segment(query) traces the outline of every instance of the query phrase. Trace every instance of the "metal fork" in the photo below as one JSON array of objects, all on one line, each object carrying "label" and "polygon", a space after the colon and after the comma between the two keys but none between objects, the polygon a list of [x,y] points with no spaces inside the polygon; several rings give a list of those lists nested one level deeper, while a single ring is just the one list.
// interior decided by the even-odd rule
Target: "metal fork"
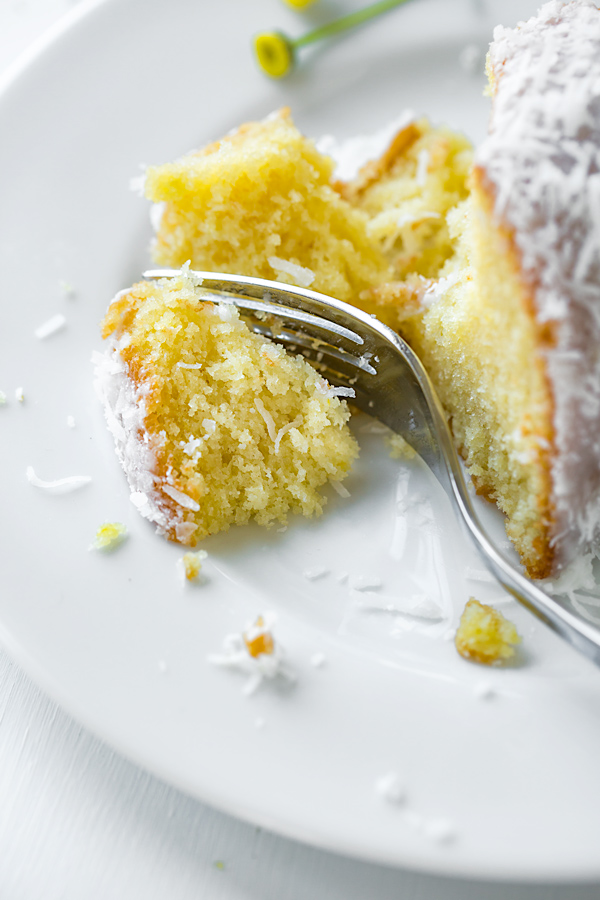
[{"label": "metal fork", "polygon": [[[234,304],[252,329],[300,351],[319,367],[325,377],[334,385],[352,387],[356,393],[352,402],[402,436],[430,468],[452,501],[456,513],[463,522],[489,570],[509,593],[584,655],[600,666],[600,630],[567,609],[521,573],[497,548],[482,527],[469,495],[463,473],[441,405],[425,369],[411,349],[395,332],[364,311],[332,298],[307,289],[251,277],[189,270],[189,275],[201,284],[200,291],[209,301]],[[182,275],[179,269],[155,269],[144,272],[146,280]]]}]

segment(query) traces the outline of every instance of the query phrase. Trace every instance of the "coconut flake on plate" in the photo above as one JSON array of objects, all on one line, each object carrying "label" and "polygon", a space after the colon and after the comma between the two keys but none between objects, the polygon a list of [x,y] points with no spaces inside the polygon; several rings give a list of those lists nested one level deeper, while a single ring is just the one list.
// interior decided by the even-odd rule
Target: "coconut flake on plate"
[{"label": "coconut flake on plate", "polygon": [[480,569],[469,566],[465,566],[465,578],[469,580],[496,583],[496,578],[486,569]]},{"label": "coconut flake on plate", "polygon": [[382,588],[382,582],[381,578],[373,574],[367,573],[363,573],[351,576],[349,582],[350,588],[358,592],[363,591],[376,590]]},{"label": "coconut flake on plate", "polygon": [[72,492],[84,486],[92,481],[92,477],[87,475],[75,475],[47,481],[42,479],[37,476],[32,466],[28,466],[26,470],[26,476],[29,483],[36,487],[47,491],[51,493],[59,494]]},{"label": "coconut flake on plate", "polygon": [[41,340],[45,339],[62,329],[66,326],[66,317],[61,313],[57,313],[34,330],[35,337]]},{"label": "coconut flake on plate", "polygon": [[392,770],[387,773],[376,780],[375,785],[375,792],[390,804],[399,805],[406,801],[406,787],[403,780],[400,777],[397,772]]},{"label": "coconut flake on plate", "polygon": [[347,488],[340,482],[338,480],[332,479],[330,483],[332,487],[339,496],[345,499],[349,498],[351,495]]},{"label": "coconut flake on plate", "polygon": [[303,575],[306,579],[311,581],[316,580],[323,577],[328,574],[329,574],[330,570],[324,566],[318,566],[310,568],[303,571]]},{"label": "coconut flake on plate", "polygon": [[455,824],[448,819],[439,817],[441,818],[433,818],[424,821],[422,828],[423,834],[428,838],[434,842],[440,844],[450,843],[456,839],[457,834]]}]

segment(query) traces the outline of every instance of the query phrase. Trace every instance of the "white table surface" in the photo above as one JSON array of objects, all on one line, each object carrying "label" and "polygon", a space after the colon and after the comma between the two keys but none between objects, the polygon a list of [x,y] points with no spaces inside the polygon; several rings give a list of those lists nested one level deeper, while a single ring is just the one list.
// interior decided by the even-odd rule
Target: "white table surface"
[{"label": "white table surface", "polygon": [[[357,900],[439,900],[589,900],[600,897],[600,885],[545,885],[488,884],[445,879],[372,865],[322,852],[276,836],[223,815],[186,796],[127,761],[82,728],[48,699],[0,649],[0,900],[113,900],[210,898],[216,900],[290,900],[294,898]],[[78,0],[0,0],[0,73],[75,4]]]}]

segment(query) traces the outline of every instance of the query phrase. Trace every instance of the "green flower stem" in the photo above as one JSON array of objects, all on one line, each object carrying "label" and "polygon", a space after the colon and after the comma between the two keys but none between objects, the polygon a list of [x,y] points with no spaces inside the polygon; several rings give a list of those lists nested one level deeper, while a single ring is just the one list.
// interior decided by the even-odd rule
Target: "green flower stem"
[{"label": "green flower stem", "polygon": [[318,28],[296,39],[291,39],[290,43],[294,49],[302,47],[325,38],[334,36],[361,24],[408,1],[409,0],[380,0],[367,7],[342,17],[324,26]]}]

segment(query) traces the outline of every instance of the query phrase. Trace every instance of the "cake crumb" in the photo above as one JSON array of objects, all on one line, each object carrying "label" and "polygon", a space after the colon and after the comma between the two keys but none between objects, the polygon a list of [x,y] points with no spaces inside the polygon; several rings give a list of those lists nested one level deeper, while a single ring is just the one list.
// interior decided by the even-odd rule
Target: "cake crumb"
[{"label": "cake crumb", "polygon": [[384,439],[384,443],[389,450],[389,454],[392,459],[410,460],[417,456],[416,452],[401,435],[397,434],[386,435]]},{"label": "cake crumb", "polygon": [[15,389],[15,396],[16,400],[20,403],[23,403],[25,398],[23,386],[20,386]]},{"label": "cake crumb", "polygon": [[272,635],[266,626],[265,619],[259,615],[254,624],[247,629],[242,635],[247,650],[251,657],[255,658],[263,654],[272,655],[274,652],[274,640]]},{"label": "cake crumb", "polygon": [[116,522],[107,522],[100,526],[97,531],[91,549],[106,551],[112,551],[122,544],[126,537],[127,533],[127,529],[122,523]]},{"label": "cake crumb", "polygon": [[76,426],[75,418],[71,415],[67,416],[67,426],[73,430]]},{"label": "cake crumb", "polygon": [[203,550],[193,552],[187,552],[179,559],[177,564],[184,582],[189,581],[197,581],[201,570],[203,560],[207,558],[207,552]]},{"label": "cake crumb", "polygon": [[475,598],[471,597],[465,607],[455,637],[455,643],[458,653],[465,658],[487,665],[498,665],[513,657],[515,653],[515,645],[519,644],[521,639],[514,624],[492,607],[478,602]]},{"label": "cake crumb", "polygon": [[6,405],[7,403],[7,396],[5,392],[0,390],[0,406]]}]

